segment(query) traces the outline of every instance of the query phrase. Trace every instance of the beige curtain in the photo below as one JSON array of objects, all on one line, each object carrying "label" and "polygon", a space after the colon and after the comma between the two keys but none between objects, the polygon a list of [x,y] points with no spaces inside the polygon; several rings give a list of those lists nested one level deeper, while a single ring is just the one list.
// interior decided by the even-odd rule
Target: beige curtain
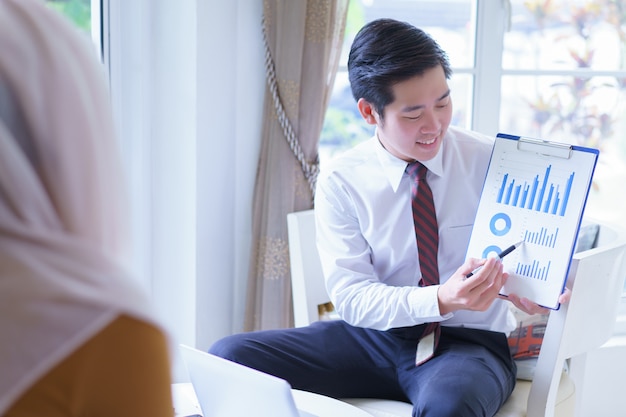
[{"label": "beige curtain", "polygon": [[290,212],[311,208],[318,167],[317,149],[325,112],[329,100],[340,55],[345,26],[348,0],[264,0],[263,31],[266,54],[267,87],[265,100],[261,150],[254,194],[252,251],[246,308],[245,330],[255,330],[291,327],[293,323],[286,216]]}]

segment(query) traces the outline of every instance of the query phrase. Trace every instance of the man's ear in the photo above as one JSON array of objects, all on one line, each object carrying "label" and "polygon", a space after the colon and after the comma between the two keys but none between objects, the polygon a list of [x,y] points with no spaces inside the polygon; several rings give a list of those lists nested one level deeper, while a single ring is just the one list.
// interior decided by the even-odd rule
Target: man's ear
[{"label": "man's ear", "polygon": [[375,125],[378,123],[378,119],[379,115],[371,104],[363,98],[360,98],[357,102],[357,106],[360,113],[363,118],[367,123],[371,125]]}]

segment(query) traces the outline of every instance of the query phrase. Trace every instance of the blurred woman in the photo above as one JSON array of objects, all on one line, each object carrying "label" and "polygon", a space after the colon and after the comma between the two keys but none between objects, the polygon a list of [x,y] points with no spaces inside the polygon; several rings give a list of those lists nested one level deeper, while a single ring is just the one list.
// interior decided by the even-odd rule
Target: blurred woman
[{"label": "blurred woman", "polygon": [[0,338],[0,415],[13,417],[30,416],[132,416],[171,417],[174,413],[172,408],[169,339],[153,316],[148,299],[130,273],[128,213],[121,167],[103,71],[87,38],[82,36],[61,16],[47,8],[41,0],[0,0]]}]

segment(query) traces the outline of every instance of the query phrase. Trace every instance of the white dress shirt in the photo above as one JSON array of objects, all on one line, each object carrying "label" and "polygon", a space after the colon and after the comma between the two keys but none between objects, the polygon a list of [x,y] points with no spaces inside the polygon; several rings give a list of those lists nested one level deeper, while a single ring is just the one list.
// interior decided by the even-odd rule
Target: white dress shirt
[{"label": "white dress shirt", "polygon": [[[438,285],[418,287],[421,276],[411,208],[410,178],[405,172],[407,163],[386,151],[375,136],[334,159],[321,173],[317,185],[315,204],[317,243],[328,290],[332,301],[340,316],[351,325],[382,330],[438,321],[445,326],[460,326],[509,333],[516,325],[506,301],[497,299],[486,312],[460,310],[444,316],[440,314],[437,297]],[[450,126],[437,156],[424,164],[429,170],[427,179],[433,193],[439,228],[439,246],[438,261],[441,283],[445,282],[465,261],[467,248],[493,145],[493,138]]]}]

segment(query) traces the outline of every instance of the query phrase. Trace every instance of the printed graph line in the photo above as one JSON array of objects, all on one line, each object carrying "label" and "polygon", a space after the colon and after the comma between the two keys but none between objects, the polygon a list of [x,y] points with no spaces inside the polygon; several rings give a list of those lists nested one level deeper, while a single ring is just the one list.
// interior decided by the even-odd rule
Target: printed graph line
[{"label": "printed graph line", "polygon": [[515,178],[511,178],[509,173],[504,174],[496,199],[497,203],[555,215],[564,216],[566,211],[573,183],[575,172],[571,173],[564,185],[551,182],[550,174],[553,166],[549,164],[541,180],[538,173],[531,182],[521,181]]}]

